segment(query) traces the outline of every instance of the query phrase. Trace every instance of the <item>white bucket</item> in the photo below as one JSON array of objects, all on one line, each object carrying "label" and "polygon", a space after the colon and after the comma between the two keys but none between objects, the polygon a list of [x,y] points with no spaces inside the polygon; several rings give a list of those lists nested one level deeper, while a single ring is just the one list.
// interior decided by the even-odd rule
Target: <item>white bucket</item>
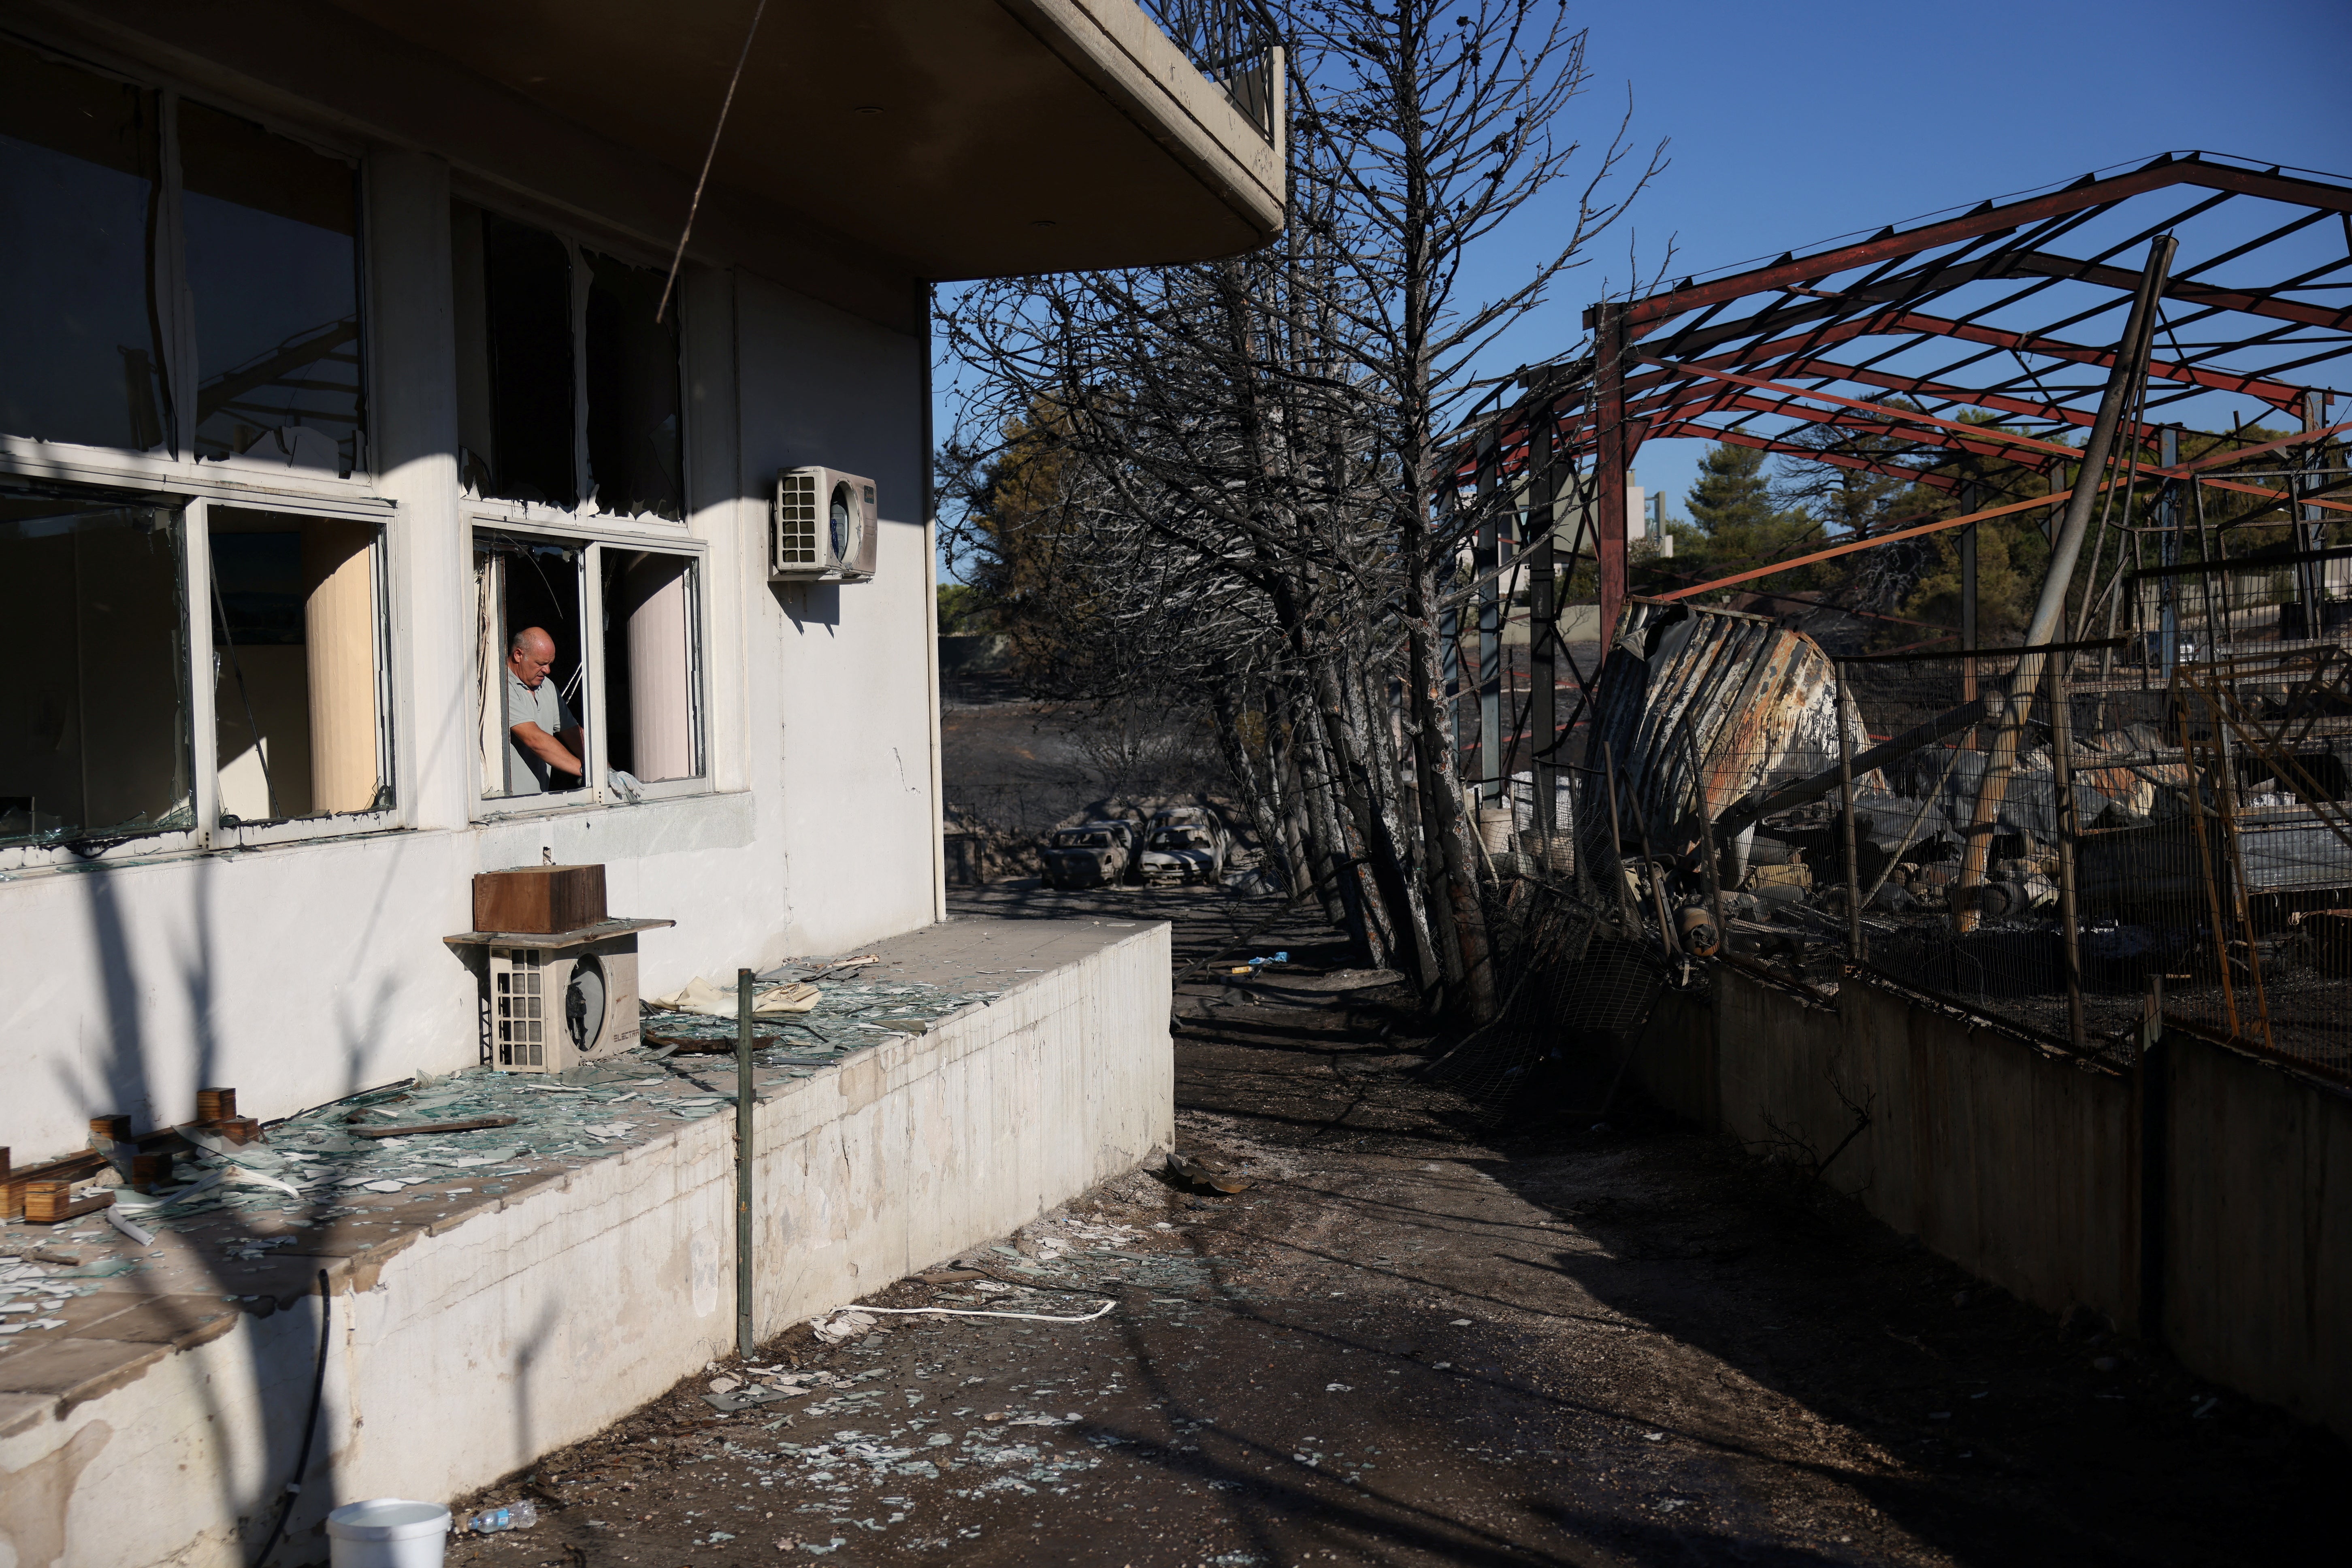
[{"label": "white bucket", "polygon": [[438,1504],[386,1498],[348,1503],[331,1511],[327,1522],[332,1568],[441,1568],[451,1516],[447,1509]]}]

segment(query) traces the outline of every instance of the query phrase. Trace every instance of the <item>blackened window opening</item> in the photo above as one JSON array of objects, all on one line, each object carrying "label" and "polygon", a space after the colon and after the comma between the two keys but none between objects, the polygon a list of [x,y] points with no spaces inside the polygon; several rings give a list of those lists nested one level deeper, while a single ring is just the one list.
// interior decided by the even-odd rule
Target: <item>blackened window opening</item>
[{"label": "blackened window opening", "polygon": [[8,676],[0,685],[0,844],[47,844],[131,837],[193,826],[180,513],[155,508],[0,492],[0,666]]},{"label": "blackened window opening", "polygon": [[152,283],[160,184],[157,102],[154,93],[43,58],[27,49],[0,41],[0,434],[146,451],[168,447],[171,436],[170,407]]},{"label": "blackened window opening", "polygon": [[578,503],[572,258],[565,242],[545,231],[485,212],[480,217],[489,429],[481,458],[488,468],[489,495],[570,509]]},{"label": "blackened window opening", "polygon": [[229,458],[346,477],[361,465],[364,426],[361,348],[356,171],[352,164],[202,105],[183,102],[178,116],[185,256],[197,361],[195,452],[202,458]]},{"label": "blackened window opening", "polygon": [[635,267],[593,251],[581,253],[591,276],[585,322],[585,381],[590,479],[598,510],[615,514],[648,513],[675,521],[683,517],[680,447],[679,349],[675,309],[655,321],[665,276],[657,269]]}]

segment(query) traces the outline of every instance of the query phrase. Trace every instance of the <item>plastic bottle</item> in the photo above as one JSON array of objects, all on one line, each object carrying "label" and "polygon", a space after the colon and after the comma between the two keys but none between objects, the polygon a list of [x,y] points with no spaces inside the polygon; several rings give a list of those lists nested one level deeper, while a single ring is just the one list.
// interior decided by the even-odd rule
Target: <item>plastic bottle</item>
[{"label": "plastic bottle", "polygon": [[467,1528],[474,1532],[485,1534],[530,1528],[539,1522],[535,1505],[527,1499],[513,1504],[482,1511],[471,1517],[467,1522]]}]

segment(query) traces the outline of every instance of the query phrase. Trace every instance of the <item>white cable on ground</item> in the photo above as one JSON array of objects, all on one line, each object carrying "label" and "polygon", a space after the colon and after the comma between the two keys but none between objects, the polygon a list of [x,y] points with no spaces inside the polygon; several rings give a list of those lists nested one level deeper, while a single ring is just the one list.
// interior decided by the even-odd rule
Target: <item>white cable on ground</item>
[{"label": "white cable on ground", "polygon": [[860,1306],[840,1310],[848,1312],[885,1313],[906,1315],[932,1313],[946,1315],[979,1316],[1053,1322],[1082,1322],[1094,1321],[1108,1313],[1117,1303],[1112,1300],[1105,1300],[1096,1311],[1083,1316],[1062,1316],[1020,1312],[931,1308],[911,1309],[896,1309],[876,1306]]}]

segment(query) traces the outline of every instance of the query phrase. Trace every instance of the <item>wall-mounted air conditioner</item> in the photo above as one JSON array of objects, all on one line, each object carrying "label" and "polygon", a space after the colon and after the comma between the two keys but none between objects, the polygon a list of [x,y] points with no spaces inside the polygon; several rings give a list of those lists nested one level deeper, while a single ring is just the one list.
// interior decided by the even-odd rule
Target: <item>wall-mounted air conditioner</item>
[{"label": "wall-mounted air conditioner", "polygon": [[505,1071],[559,1073],[581,1063],[611,1058],[639,1044],[639,1015],[637,940],[633,932],[588,942],[571,940],[577,932],[551,937],[545,947],[492,945],[488,956],[489,1065]]},{"label": "wall-mounted air conditioner", "polygon": [[804,467],[782,471],[778,477],[771,527],[770,574],[772,580],[863,582],[874,576],[878,521],[875,486],[871,480],[823,467]]}]

